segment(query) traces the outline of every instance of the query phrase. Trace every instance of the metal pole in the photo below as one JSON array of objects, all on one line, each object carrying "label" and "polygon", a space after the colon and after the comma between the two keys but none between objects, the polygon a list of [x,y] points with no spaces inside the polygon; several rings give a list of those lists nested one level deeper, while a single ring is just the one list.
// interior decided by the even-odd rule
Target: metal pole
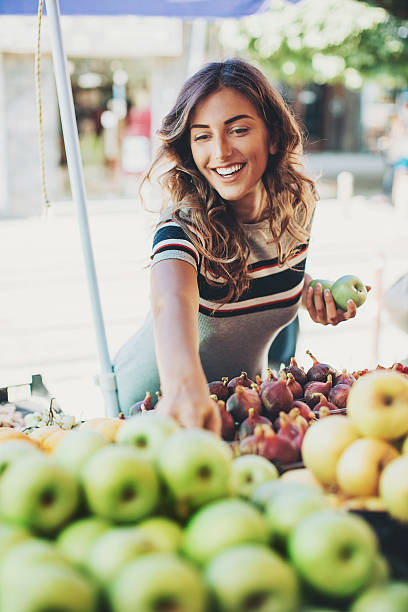
[{"label": "metal pole", "polygon": [[86,206],[86,197],[79,143],[78,133],[74,108],[72,91],[63,44],[58,0],[46,0],[47,14],[49,19],[52,50],[56,83],[70,182],[73,198],[76,204],[80,234],[93,316],[100,367],[99,381],[105,402],[105,413],[109,416],[116,417],[119,411],[116,389],[116,382],[109,354],[101,306],[91,242]]}]

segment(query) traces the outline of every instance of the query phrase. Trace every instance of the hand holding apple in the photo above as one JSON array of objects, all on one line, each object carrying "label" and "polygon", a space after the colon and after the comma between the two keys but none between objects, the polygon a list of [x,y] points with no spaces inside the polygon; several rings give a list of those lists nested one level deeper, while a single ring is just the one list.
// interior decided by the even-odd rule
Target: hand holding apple
[{"label": "hand holding apple", "polygon": [[305,305],[312,319],[316,322],[325,325],[336,325],[342,321],[355,317],[357,308],[364,303],[368,292],[372,287],[365,286],[359,278],[353,275],[345,275],[333,282],[322,279],[316,279],[311,281],[307,287],[305,297]]}]

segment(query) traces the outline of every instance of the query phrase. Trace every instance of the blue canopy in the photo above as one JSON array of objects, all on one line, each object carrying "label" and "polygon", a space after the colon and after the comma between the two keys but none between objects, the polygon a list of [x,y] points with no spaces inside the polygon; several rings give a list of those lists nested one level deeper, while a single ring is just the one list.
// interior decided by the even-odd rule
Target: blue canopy
[{"label": "blue canopy", "polygon": [[[213,18],[240,17],[256,13],[261,10],[268,3],[262,0],[160,0],[110,0],[60,0],[60,13],[68,15],[121,15],[132,14],[142,16],[158,16],[192,18],[202,17]],[[0,14],[22,14],[29,15],[36,14],[38,4],[36,0],[0,0]]]}]

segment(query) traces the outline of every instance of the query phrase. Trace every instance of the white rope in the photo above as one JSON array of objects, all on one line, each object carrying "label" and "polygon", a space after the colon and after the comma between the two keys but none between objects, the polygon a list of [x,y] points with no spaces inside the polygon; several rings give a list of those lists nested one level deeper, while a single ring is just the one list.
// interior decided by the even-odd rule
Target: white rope
[{"label": "white rope", "polygon": [[50,204],[48,197],[46,182],[45,162],[44,139],[43,125],[42,104],[41,90],[40,69],[40,52],[41,30],[43,7],[43,0],[39,0],[38,7],[37,39],[37,41],[35,52],[35,78],[36,92],[37,110],[39,130],[40,167],[41,169],[41,183],[43,202],[45,207],[44,212],[46,214]]}]

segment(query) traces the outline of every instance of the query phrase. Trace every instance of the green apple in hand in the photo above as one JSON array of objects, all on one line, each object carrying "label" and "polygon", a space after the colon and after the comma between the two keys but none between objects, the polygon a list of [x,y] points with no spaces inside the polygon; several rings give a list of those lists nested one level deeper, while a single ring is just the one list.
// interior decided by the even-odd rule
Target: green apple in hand
[{"label": "green apple in hand", "polygon": [[234,498],[214,502],[206,506],[193,515],[185,529],[182,549],[185,555],[197,563],[204,564],[221,551],[229,547],[244,543],[254,542],[264,544],[268,543],[268,529],[265,520],[260,511],[247,501]]},{"label": "green apple in hand", "polygon": [[302,578],[315,591],[323,595],[340,598],[353,596],[369,583],[374,567],[374,563],[378,550],[378,545],[375,533],[368,524],[360,517],[346,512],[329,509],[312,512],[298,523],[290,535],[288,542],[289,557]]},{"label": "green apple in hand", "polygon": [[94,516],[89,516],[70,523],[59,533],[56,542],[58,548],[67,559],[76,565],[83,566],[91,548],[96,539],[110,528],[111,524],[106,520],[100,517]]},{"label": "green apple in hand", "polygon": [[0,482],[1,513],[4,518],[12,523],[21,524],[40,533],[47,534],[52,534],[64,525],[74,514],[77,509],[79,501],[79,489],[77,481],[71,473],[44,454],[39,455],[30,453],[13,462],[7,469]]},{"label": "green apple in hand", "polygon": [[136,449],[131,446],[115,444],[110,444],[95,452],[86,463],[80,475],[81,480],[87,504],[91,512],[106,519],[121,523],[127,523],[139,520],[147,515],[156,508],[159,497],[159,481],[156,471],[149,461],[141,457]]},{"label": "green apple in hand", "polygon": [[[315,289],[316,285],[319,284],[323,287],[322,288],[323,294],[326,289],[330,290],[334,282],[326,279],[314,279],[310,282],[309,287]],[[313,296],[313,304],[314,302],[314,294]]]},{"label": "green apple in hand", "polygon": [[353,300],[357,307],[361,306],[365,302],[367,295],[367,290],[364,284],[357,276],[351,275],[345,275],[336,280],[332,285],[330,289],[334,300],[337,306],[343,310],[347,310],[347,304],[348,300]]},{"label": "green apple in hand", "polygon": [[164,554],[157,553],[147,555],[127,564],[116,577],[109,587],[109,598],[112,612],[156,612],[160,610],[183,612],[203,612],[207,610],[205,589],[199,571],[188,562],[173,554]]},{"label": "green apple in hand", "polygon": [[208,587],[217,604],[217,610],[224,612],[233,612],[247,610],[282,612],[293,612],[299,609],[299,585],[295,570],[275,552],[265,546],[254,544],[247,544],[229,548],[217,555],[207,566],[205,570],[205,580]]}]

